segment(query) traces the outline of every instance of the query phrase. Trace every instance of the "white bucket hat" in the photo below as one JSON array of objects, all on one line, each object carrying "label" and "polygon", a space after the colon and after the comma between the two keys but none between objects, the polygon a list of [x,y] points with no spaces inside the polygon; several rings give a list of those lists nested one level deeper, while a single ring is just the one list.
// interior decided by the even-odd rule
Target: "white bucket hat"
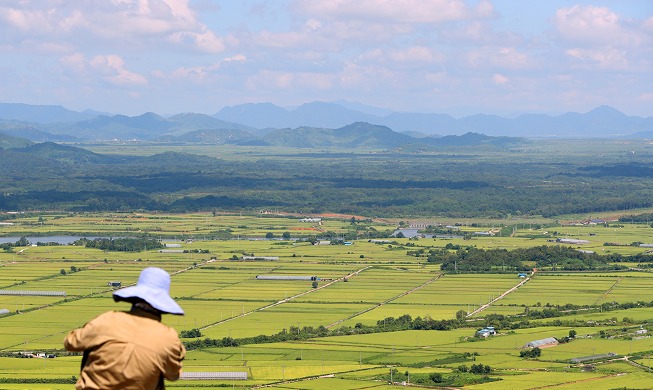
[{"label": "white bucket hat", "polygon": [[115,291],[113,297],[115,301],[129,301],[133,298],[139,298],[145,301],[156,309],[162,312],[171,314],[184,315],[184,310],[169,296],[170,284],[170,276],[164,269],[153,267],[149,267],[142,270],[136,285]]}]

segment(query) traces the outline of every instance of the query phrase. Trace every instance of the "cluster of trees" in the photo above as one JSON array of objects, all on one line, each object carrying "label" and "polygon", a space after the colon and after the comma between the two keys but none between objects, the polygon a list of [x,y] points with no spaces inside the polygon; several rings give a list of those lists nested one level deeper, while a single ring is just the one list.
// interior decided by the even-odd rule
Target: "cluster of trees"
[{"label": "cluster of trees", "polygon": [[74,245],[84,246],[88,248],[93,248],[108,251],[113,251],[136,252],[147,250],[164,248],[164,246],[161,242],[153,238],[142,237],[140,238],[97,238],[90,240],[84,237],[73,242]]},{"label": "cluster of trees", "polygon": [[520,352],[519,356],[523,358],[537,358],[541,356],[541,349],[538,347],[533,347],[535,348],[520,351]]},{"label": "cluster of trees", "polygon": [[537,268],[550,268],[554,270],[583,270],[608,269],[618,269],[623,267],[608,264],[614,261],[615,256],[604,256],[593,253],[582,252],[570,247],[559,245],[551,246],[543,245],[535,247],[514,249],[509,251],[505,249],[480,249],[473,247],[466,247],[453,252],[442,250],[432,250],[428,256],[428,262],[442,263],[441,270],[449,272],[472,272],[527,271],[531,268],[523,263],[525,262],[535,263]]},{"label": "cluster of trees", "polygon": [[63,267],[60,271],[60,274],[63,275],[65,275],[69,273],[75,273],[79,271],[80,271],[80,269],[73,265],[74,266],[71,266],[69,271],[67,272]]},{"label": "cluster of trees", "polygon": [[618,221],[624,223],[652,223],[653,221],[653,213],[641,213],[643,214],[630,215],[626,215],[619,217]]},{"label": "cluster of trees", "polygon": [[23,236],[17,241],[13,243],[4,243],[0,244],[0,248],[1,248],[6,252],[12,252],[14,247],[23,247],[31,245],[31,243]]},{"label": "cluster of trees", "polygon": [[195,329],[187,330],[182,330],[179,335],[179,337],[184,338],[198,338],[202,336],[200,329],[194,328]]}]

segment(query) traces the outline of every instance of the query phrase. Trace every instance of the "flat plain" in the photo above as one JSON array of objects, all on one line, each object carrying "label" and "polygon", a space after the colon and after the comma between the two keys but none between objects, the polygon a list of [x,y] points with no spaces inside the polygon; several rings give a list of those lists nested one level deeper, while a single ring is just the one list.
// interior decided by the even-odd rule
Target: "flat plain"
[{"label": "flat plain", "polygon": [[[488,274],[443,273],[437,263],[409,254],[416,249],[444,249],[446,245],[471,245],[481,248],[553,245],[544,238],[532,238],[533,229],[527,224],[510,237],[476,237],[469,239],[392,238],[388,244],[355,239],[350,245],[317,245],[303,240],[318,230],[344,235],[355,225],[345,217],[324,218],[321,224],[305,224],[296,216],[119,213],[95,214],[47,214],[18,216],[14,225],[1,227],[4,236],[17,237],[27,234],[119,236],[135,232],[161,238],[173,251],[110,252],[76,245],[26,246],[0,254],[0,290],[66,293],[62,296],[0,295],[0,308],[11,312],[0,317],[0,389],[65,389],[72,385],[62,382],[78,375],[80,357],[63,352],[62,341],[67,332],[106,310],[128,310],[125,304],[112,302],[110,281],[120,281],[123,287],[135,283],[144,266],[159,266],[172,274],[172,295],[186,311],[186,316],[164,316],[164,322],[180,331],[199,329],[202,337],[183,341],[234,339],[237,345],[191,347],[185,363],[185,372],[247,371],[248,381],[185,380],[167,383],[169,388],[270,386],[277,389],[390,388],[390,371],[394,372],[392,381],[434,387],[441,385],[487,389],[528,389],[548,386],[564,389],[640,388],[653,386],[647,367],[651,367],[653,308],[640,306],[602,311],[608,305],[652,301],[653,273],[635,270],[582,272],[539,271],[522,286],[495,300],[522,281],[515,272]],[[390,321],[407,315],[414,319],[454,321],[459,313],[468,314],[489,302],[493,303],[449,330],[393,329]],[[542,349],[542,356],[527,360],[519,356],[525,343],[550,337],[564,338],[572,329],[577,336],[569,342]],[[618,228],[621,241],[651,241],[651,229],[637,224]],[[576,225],[564,234],[575,237],[594,237],[603,230],[614,236],[609,228]],[[574,312],[558,313],[550,318],[529,318],[527,313],[574,304]],[[614,353],[616,357],[591,365],[570,364],[571,358]],[[310,280],[258,280],[257,275],[318,276],[316,287]],[[235,240],[204,239],[202,234],[225,229],[238,231]],[[499,335],[485,339],[473,338],[477,329],[497,322]],[[297,331],[298,337],[283,341],[252,342],[245,338],[280,335]],[[53,353],[53,359],[16,359],[18,352]],[[460,370],[476,364],[492,367],[489,373],[478,375]],[[381,230],[394,228],[392,221],[357,222]],[[633,254],[633,247],[608,247],[616,253]],[[244,255],[254,255],[268,260],[243,261]],[[439,384],[428,377],[438,373],[445,379]],[[291,232],[292,239],[280,239],[283,231]],[[310,335],[320,327],[328,333]],[[262,239],[269,231],[277,237]]]}]

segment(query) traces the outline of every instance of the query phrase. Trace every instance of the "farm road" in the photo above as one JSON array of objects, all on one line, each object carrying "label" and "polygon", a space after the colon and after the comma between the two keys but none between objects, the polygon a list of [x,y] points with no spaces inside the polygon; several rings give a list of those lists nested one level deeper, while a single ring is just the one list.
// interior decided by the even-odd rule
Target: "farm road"
[{"label": "farm road", "polygon": [[362,272],[372,267],[373,266],[367,266],[360,269],[340,278],[334,280],[328,283],[318,287],[295,295],[265,306],[240,314],[240,315],[225,319],[205,326],[200,328],[200,330],[204,330],[220,324],[222,324],[238,318],[242,317],[280,305],[294,299],[311,293],[330,286],[336,283],[352,277],[357,275]]},{"label": "farm road", "polygon": [[[494,303],[499,300],[503,298],[510,293],[514,291],[525,284],[526,283],[531,280],[532,274],[531,277],[528,277],[523,280],[515,286],[506,291],[486,304],[483,305],[478,308],[470,313],[468,313],[466,317],[470,317],[483,311],[489,307]],[[532,273],[535,274],[536,270]]]},{"label": "farm road", "polygon": [[620,277],[605,293],[594,302],[594,305],[596,305],[602,300],[606,298],[608,294],[612,291],[623,278],[624,277]]},{"label": "farm road", "polygon": [[431,279],[424,283],[410,290],[404,292],[396,296],[379,303],[378,303],[373,306],[369,308],[337,321],[333,323],[326,326],[327,329],[337,325],[343,322],[368,312],[382,306],[383,305],[398,299],[409,294],[414,292],[432,283],[442,277],[442,273],[436,277]]}]

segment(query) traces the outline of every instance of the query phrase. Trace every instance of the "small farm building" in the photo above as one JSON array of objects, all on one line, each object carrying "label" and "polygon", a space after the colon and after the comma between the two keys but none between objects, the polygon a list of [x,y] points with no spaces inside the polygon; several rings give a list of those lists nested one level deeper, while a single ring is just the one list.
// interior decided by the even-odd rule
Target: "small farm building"
[{"label": "small farm building", "polygon": [[109,281],[108,284],[108,286],[113,287],[121,287],[121,281]]},{"label": "small farm building", "polygon": [[490,326],[487,327],[482,329],[481,329],[476,332],[476,336],[478,337],[485,338],[491,336],[496,335],[496,331],[494,327]]},{"label": "small farm building", "polygon": [[272,256],[242,256],[242,260],[247,261],[278,261],[280,257]]},{"label": "small farm building", "polygon": [[321,222],[321,218],[303,218],[299,220],[299,222],[310,223]]},{"label": "small farm building", "polygon": [[0,315],[8,314],[11,312],[7,309],[0,309]]},{"label": "small farm building", "polygon": [[532,341],[526,344],[523,348],[533,348],[537,347],[540,348],[558,345],[558,341],[555,337],[550,337],[548,338]]},{"label": "small farm building", "polygon": [[581,244],[586,244],[590,242],[587,240],[576,239],[566,238],[558,238],[557,240],[556,238],[556,242],[564,244],[570,244],[574,245]]},{"label": "small farm building", "polygon": [[617,355],[616,353],[612,352],[609,353],[596,355],[581,357],[571,359],[570,362],[573,364],[577,364],[585,362],[592,361],[601,360],[616,357]]},{"label": "small farm building", "polygon": [[0,290],[0,295],[21,296],[61,296],[66,297],[65,291],[37,291],[15,290]]},{"label": "small farm building", "polygon": [[186,380],[208,380],[212,379],[219,380],[248,380],[248,372],[191,372],[183,371],[179,379]]},{"label": "small farm building", "polygon": [[519,273],[518,276],[520,278],[526,278],[529,276],[525,273]]}]

